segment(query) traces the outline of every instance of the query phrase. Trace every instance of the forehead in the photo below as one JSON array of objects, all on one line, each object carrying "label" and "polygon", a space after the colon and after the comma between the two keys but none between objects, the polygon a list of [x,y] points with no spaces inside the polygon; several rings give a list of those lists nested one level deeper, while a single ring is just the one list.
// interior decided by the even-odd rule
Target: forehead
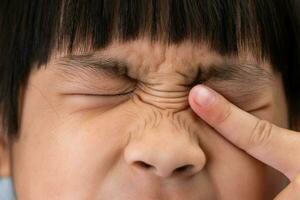
[{"label": "forehead", "polygon": [[188,41],[177,44],[171,44],[169,45],[157,42],[152,42],[148,40],[136,40],[132,41],[123,43],[117,43],[115,42],[110,45],[103,51],[101,53],[107,54],[123,60],[127,60],[133,63],[138,63],[141,65],[142,59],[145,64],[150,66],[154,65],[158,65],[164,62],[176,65],[177,64],[182,64],[186,63],[190,65],[198,64],[201,62],[206,65],[213,61],[216,62],[221,62],[221,56],[216,53],[212,51],[204,44],[198,44],[196,45]]}]

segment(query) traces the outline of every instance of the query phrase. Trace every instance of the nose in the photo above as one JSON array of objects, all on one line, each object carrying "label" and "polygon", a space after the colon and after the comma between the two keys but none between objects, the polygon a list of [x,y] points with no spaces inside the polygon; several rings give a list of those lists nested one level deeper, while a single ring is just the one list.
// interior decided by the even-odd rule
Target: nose
[{"label": "nose", "polygon": [[136,139],[131,139],[126,147],[124,151],[124,156],[126,163],[135,169],[146,173],[150,173],[163,178],[178,176],[192,176],[200,172],[206,162],[205,154],[197,143],[191,139],[187,133],[174,134],[174,132],[165,132],[169,130],[153,131],[149,130],[144,132]]}]

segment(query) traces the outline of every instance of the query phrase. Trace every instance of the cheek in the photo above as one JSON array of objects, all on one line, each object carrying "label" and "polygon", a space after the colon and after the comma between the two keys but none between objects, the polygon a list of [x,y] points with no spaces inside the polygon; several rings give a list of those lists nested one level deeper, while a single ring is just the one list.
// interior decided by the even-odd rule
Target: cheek
[{"label": "cheek", "polygon": [[212,182],[214,186],[216,191],[219,191],[218,195],[218,199],[232,199],[232,194],[235,194],[236,197],[247,197],[250,199],[265,199],[265,193],[266,177],[265,173],[268,167],[259,162],[248,155],[244,152],[234,146],[223,138],[215,131],[209,128],[208,130],[204,130],[206,134],[201,135],[201,145],[204,149],[208,160],[206,168]]},{"label": "cheek", "polygon": [[208,163],[207,161],[206,169],[215,191],[218,191],[218,199],[232,199],[232,193],[237,197],[251,199],[272,199],[283,189],[283,185],[286,183],[286,178],[279,172],[269,167],[248,155],[243,151],[237,148],[223,138],[216,132],[212,130],[206,130],[206,136],[202,136],[201,142],[207,157]]},{"label": "cheek", "polygon": [[[97,127],[92,127],[92,125],[87,125],[88,129],[81,125],[75,122],[74,123],[66,122],[65,124],[52,131],[47,130],[47,124],[41,125],[36,129],[33,129],[29,132],[25,131],[21,132],[22,137],[13,146],[14,171],[17,188],[29,194],[34,190],[34,194],[39,195],[36,191],[56,193],[70,194],[78,190],[78,195],[91,194],[100,186],[115,164],[120,159],[124,140],[122,136],[116,137],[117,133],[113,131],[113,126],[97,123]],[[24,188],[24,182],[28,183]]]},{"label": "cheek", "polygon": [[55,193],[74,194],[74,191],[78,191],[78,195],[83,197],[84,193],[93,193],[92,190],[96,190],[115,164],[121,157],[121,153],[126,141],[127,135],[125,129],[127,122],[120,119],[116,122],[116,118],[108,114],[97,117],[92,117],[98,113],[91,114],[71,115],[62,118],[59,110],[53,108],[37,91],[30,92],[24,102],[23,113],[21,122],[20,137],[12,146],[13,160],[14,164],[13,167],[14,178],[18,194],[25,197],[31,193],[37,195],[37,191],[41,191],[41,193]]}]

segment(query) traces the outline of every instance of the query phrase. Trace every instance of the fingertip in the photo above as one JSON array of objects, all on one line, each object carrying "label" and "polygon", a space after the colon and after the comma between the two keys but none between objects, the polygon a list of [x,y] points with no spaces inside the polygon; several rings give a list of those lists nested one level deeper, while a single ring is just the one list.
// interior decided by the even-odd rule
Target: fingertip
[{"label": "fingertip", "polygon": [[212,104],[214,103],[216,99],[216,95],[211,89],[204,85],[198,85],[191,89],[189,96],[189,103],[199,107],[203,109],[207,108]]}]

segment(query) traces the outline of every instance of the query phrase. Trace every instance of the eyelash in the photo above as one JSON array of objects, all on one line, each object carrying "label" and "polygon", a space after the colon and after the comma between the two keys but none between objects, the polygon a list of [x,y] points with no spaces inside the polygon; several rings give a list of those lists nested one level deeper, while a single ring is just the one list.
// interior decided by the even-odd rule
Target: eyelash
[{"label": "eyelash", "polygon": [[133,91],[129,91],[129,92],[122,93],[112,94],[98,94],[82,93],[72,93],[68,95],[71,95],[85,96],[90,97],[88,96],[93,97],[118,97],[130,95]]},{"label": "eyelash", "polygon": [[257,108],[249,110],[246,111],[248,112],[255,112],[269,108],[271,106],[270,103],[266,103],[268,104],[265,104]]}]

